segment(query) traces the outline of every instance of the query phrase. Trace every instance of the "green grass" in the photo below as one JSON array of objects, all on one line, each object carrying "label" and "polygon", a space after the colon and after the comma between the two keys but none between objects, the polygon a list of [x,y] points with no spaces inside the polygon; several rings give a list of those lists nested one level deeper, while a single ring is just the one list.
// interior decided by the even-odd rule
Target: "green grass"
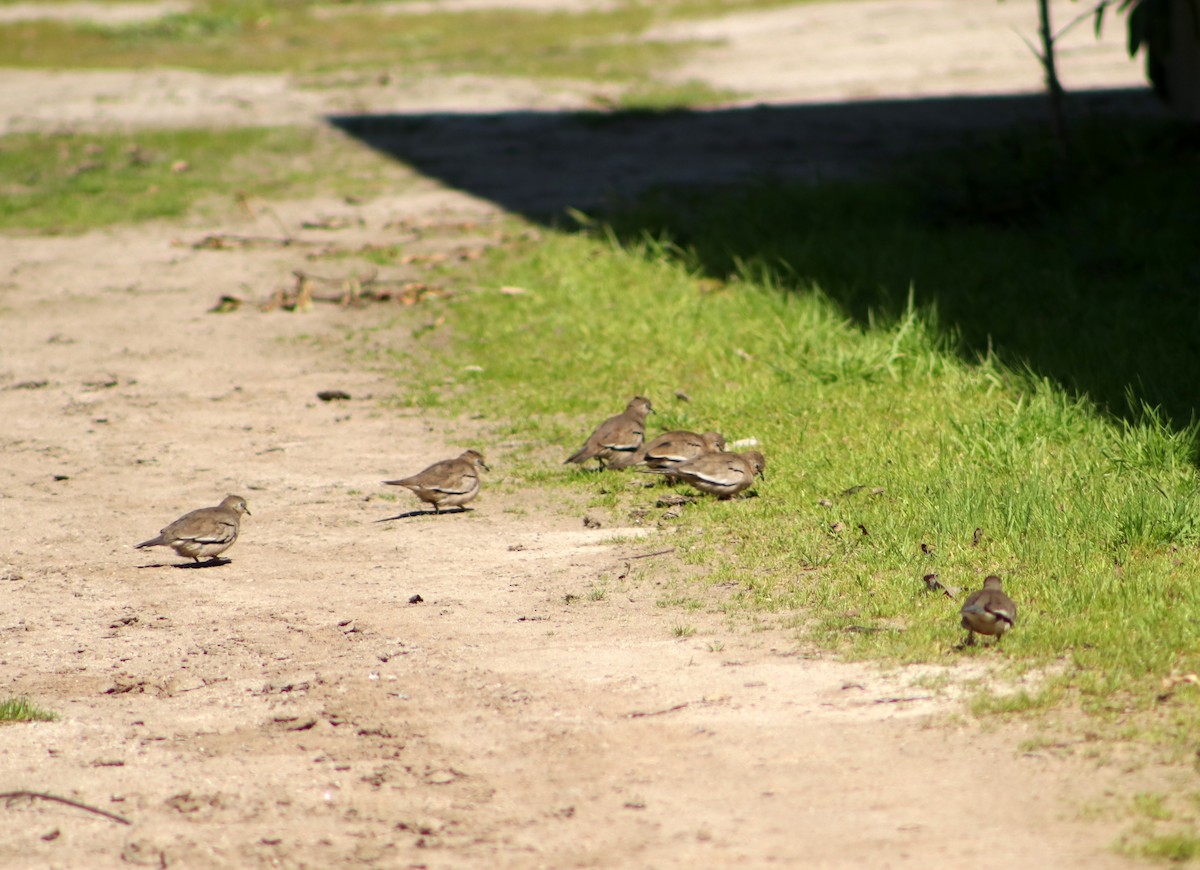
[{"label": "green grass", "polygon": [[1130,796],[1127,814],[1133,820],[1132,828],[1121,837],[1116,846],[1119,851],[1138,857],[1181,864],[1193,862],[1200,858],[1200,818],[1197,814],[1196,794],[1140,792]]},{"label": "green grass", "polygon": [[0,723],[13,722],[54,721],[58,719],[57,714],[37,707],[26,698],[11,698],[0,702]]},{"label": "green grass", "polygon": [[1168,821],[1172,819],[1174,814],[1169,808],[1166,795],[1145,792],[1133,795],[1132,800],[1133,810],[1138,814],[1154,821]]},{"label": "green grass", "polygon": [[289,128],[144,131],[125,134],[20,134],[0,138],[0,228],[60,232],[184,215],[201,202],[219,194],[228,209],[238,197],[297,197],[322,193],[352,196],[375,190],[382,179],[395,186],[403,173],[370,151],[324,129],[302,130]]},{"label": "green grass", "polygon": [[[685,0],[664,4],[627,2],[605,11],[536,13],[501,8],[449,13],[380,16],[369,3],[319,4],[303,2],[235,2],[214,0],[196,3],[194,9],[148,22],[115,26],[49,21],[29,21],[0,26],[0,54],[9,66],[44,68],[133,68],[171,66],[225,73],[287,70],[312,73],[351,69],[380,68],[412,73],[462,73],[638,81],[692,49],[691,43],[636,40],[651,24],[674,18],[692,17],[781,4],[782,0]],[[316,5],[326,14],[313,14]]]},{"label": "green grass", "polygon": [[1140,841],[1131,849],[1131,853],[1142,857],[1179,863],[1190,862],[1200,858],[1200,835],[1183,833],[1150,836]]},{"label": "green grass", "polygon": [[[614,122],[627,122],[630,113],[660,114],[668,111],[722,104],[738,97],[735,92],[711,87],[703,82],[693,81],[677,84],[664,84],[650,80],[646,80],[637,83],[621,93],[612,105]],[[578,117],[602,124],[605,116],[591,113]]]},{"label": "green grass", "polygon": [[[1173,670],[1200,671],[1194,628],[1200,618],[1200,495],[1192,372],[1200,370],[1194,333],[1196,313],[1182,304],[1195,263],[1191,165],[1170,147],[1156,160],[1115,160],[1070,182],[1054,211],[1027,203],[1019,221],[972,213],[968,196],[949,203],[919,196],[907,181],[803,187],[778,185],[700,195],[669,192],[583,232],[546,232],[540,241],[496,251],[470,279],[469,303],[446,307],[459,339],[445,366],[425,367],[427,382],[400,381],[412,400],[456,411],[485,409],[496,438],[527,445],[504,459],[512,472],[585,493],[612,511],[652,511],[657,493],[637,474],[587,474],[558,467],[594,424],[640,392],[657,403],[650,429],[719,429],[730,440],[755,437],[768,459],[756,497],[723,502],[703,498],[676,521],[678,555],[710,584],[733,584],[732,612],[774,613],[811,639],[852,656],[943,662],[951,655],[1044,674],[1037,690],[976,703],[981,712],[1019,713],[1076,701],[1110,735],[1136,734],[1171,751],[1185,753],[1200,721],[1200,694],[1189,684],[1160,699],[1160,679]],[[926,592],[921,577],[931,571],[967,592],[998,572],[1020,607],[1018,626],[1001,644],[962,649],[956,601]],[[1080,254],[1101,251],[1121,265],[1109,276]],[[999,155],[994,172],[1033,174]],[[402,380],[420,368],[396,353]],[[944,173],[953,155],[919,169]],[[497,292],[510,284],[530,291],[516,296]],[[1136,382],[1137,371],[1154,373],[1154,382]],[[429,358],[419,341],[412,360]],[[1163,282],[1152,296],[1144,283]]]},{"label": "green grass", "polygon": [[1062,700],[1063,694],[1061,687],[1057,685],[1052,685],[1043,690],[1031,692],[1022,689],[1014,693],[996,694],[987,687],[973,699],[970,705],[971,711],[977,715],[1011,714],[1045,710]]}]

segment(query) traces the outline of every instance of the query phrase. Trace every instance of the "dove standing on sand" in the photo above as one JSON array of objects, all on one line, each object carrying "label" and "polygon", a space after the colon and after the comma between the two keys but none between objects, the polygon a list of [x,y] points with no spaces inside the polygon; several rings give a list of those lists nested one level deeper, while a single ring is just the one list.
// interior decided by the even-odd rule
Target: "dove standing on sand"
[{"label": "dove standing on sand", "polygon": [[198,563],[201,557],[214,559],[233,545],[238,538],[241,514],[250,514],[245,499],[236,495],[227,495],[218,506],[199,509],[189,512],[162,529],[159,536],[136,545],[138,549],[156,546],[166,546],[172,548],[178,555],[191,558]]},{"label": "dove standing on sand", "polygon": [[759,451],[749,451],[743,454],[722,452],[711,452],[666,468],[648,470],[652,473],[668,474],[682,480],[700,491],[716,495],[720,499],[728,499],[751,486],[756,476],[763,477],[765,466],[765,459]]},{"label": "dove standing on sand", "polygon": [[581,464],[593,458],[597,459],[602,467],[612,461],[614,467],[625,467],[631,458],[643,445],[646,415],[654,412],[650,400],[637,395],[628,404],[623,413],[609,418],[599,425],[578,451],[565,460],[564,464],[575,463]]},{"label": "dove standing on sand", "polygon": [[961,625],[968,630],[967,645],[974,645],[976,633],[995,636],[998,642],[1005,632],[1015,624],[1017,612],[1016,604],[1002,589],[1002,580],[997,576],[991,575],[985,578],[983,588],[972,593],[967,599],[961,609]]},{"label": "dove standing on sand", "polygon": [[472,449],[464,452],[456,458],[437,462],[415,475],[403,479],[384,481],[385,484],[406,487],[423,501],[433,505],[437,514],[443,506],[461,507],[476,497],[480,487],[479,469],[488,470],[481,453]]}]

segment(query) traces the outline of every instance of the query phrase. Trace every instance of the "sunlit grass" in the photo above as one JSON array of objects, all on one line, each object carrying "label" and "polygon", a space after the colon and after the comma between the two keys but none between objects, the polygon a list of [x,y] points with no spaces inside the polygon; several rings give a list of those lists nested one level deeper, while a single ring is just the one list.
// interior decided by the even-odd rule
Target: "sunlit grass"
[{"label": "sunlit grass", "polygon": [[1189,865],[1200,858],[1200,818],[1196,793],[1139,792],[1130,796],[1126,815],[1132,820],[1132,828],[1124,833],[1117,844],[1117,849],[1126,854],[1158,861]]},{"label": "sunlit grass", "polygon": [[321,193],[351,196],[375,190],[383,179],[395,189],[404,171],[361,146],[325,129],[243,128],[225,130],[177,130],[111,134],[21,134],[0,138],[0,228],[47,231],[77,231],[114,224],[182,216],[203,200],[217,196],[231,206],[238,197],[299,197]]},{"label": "sunlit grass", "polygon": [[27,698],[11,698],[0,702],[0,723],[47,721],[53,721],[58,719],[57,714],[38,707]]},{"label": "sunlit grass", "polygon": [[407,74],[470,73],[633,82],[646,78],[650,71],[683,57],[692,44],[635,39],[654,23],[673,18],[713,15],[749,8],[780,5],[780,0],[685,0],[664,4],[625,2],[609,8],[571,12],[537,12],[502,8],[411,14],[383,14],[370,3],[240,2],[196,2],[191,10],[144,22],[114,25],[39,20],[0,25],[0,54],[10,66],[52,68],[136,68],[170,66],[225,73],[279,71],[314,73],[333,70],[379,68]]}]

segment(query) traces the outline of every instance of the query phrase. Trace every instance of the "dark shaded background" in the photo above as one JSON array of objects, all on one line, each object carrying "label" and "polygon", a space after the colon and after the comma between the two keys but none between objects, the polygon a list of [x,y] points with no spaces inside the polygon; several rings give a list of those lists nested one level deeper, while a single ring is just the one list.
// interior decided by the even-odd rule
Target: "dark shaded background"
[{"label": "dark shaded background", "polygon": [[[329,122],[379,150],[452,187],[493,201],[505,209],[544,222],[560,218],[568,208],[592,211],[658,186],[727,184],[766,177],[806,181],[856,177],[887,166],[900,155],[954,144],[970,133],[1046,118],[1046,97],[1039,95],[1004,95],[797,105],[762,105],[698,111],[580,113],[529,111],[484,114],[350,115],[329,117]],[[1162,113],[1148,89],[1089,92],[1069,99],[1073,116]]]}]

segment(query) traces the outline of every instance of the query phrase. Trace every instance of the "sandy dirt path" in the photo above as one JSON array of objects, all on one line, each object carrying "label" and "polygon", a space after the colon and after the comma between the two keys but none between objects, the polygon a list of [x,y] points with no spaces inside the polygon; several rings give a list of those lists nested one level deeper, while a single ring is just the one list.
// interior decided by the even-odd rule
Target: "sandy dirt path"
[{"label": "sandy dirt path", "polygon": [[[670,589],[664,568],[670,536],[637,528],[584,528],[580,514],[505,484],[505,442],[490,437],[490,418],[450,421],[385,405],[398,382],[341,354],[343,336],[396,320],[364,341],[402,345],[426,313],[385,307],[207,313],[219,296],[285,286],[304,261],[299,248],[212,250],[189,245],[212,231],[278,235],[280,220],[298,239],[349,244],[395,240],[397,219],[424,224],[413,252],[485,245],[497,207],[417,178],[407,190],[358,205],[315,201],[280,204],[235,226],[186,222],[89,233],[78,238],[0,237],[0,535],[0,673],[4,695],[27,695],[62,715],[60,722],[0,729],[0,790],[52,792],[130,821],[41,800],[1,803],[0,865],[7,867],[215,866],[554,867],[1121,867],[1129,862],[1106,850],[1117,832],[1108,822],[1083,820],[1079,808],[1148,782],[1180,785],[1181,772],[1122,769],[1020,748],[1030,726],[983,727],[959,714],[957,697],[913,686],[913,670],[887,674],[815,655],[772,627],[727,622],[714,589],[707,610],[685,614],[655,605]],[[168,552],[131,549],[183,511],[216,502],[229,491],[246,496],[252,512],[226,565],[190,569]],[[379,484],[474,445],[494,467],[471,513],[387,519],[417,506]],[[64,101],[59,119],[44,117],[45,100],[15,108],[6,88],[5,120],[53,128],[129,123],[121,101]],[[300,228],[333,210],[363,221],[337,233]],[[157,73],[129,79],[130,103],[152,105]],[[324,404],[317,391],[343,389],[352,399]],[[686,621],[697,634],[676,639],[671,627]],[[573,445],[546,445],[547,462]],[[51,90],[72,76],[42,75]]]}]

